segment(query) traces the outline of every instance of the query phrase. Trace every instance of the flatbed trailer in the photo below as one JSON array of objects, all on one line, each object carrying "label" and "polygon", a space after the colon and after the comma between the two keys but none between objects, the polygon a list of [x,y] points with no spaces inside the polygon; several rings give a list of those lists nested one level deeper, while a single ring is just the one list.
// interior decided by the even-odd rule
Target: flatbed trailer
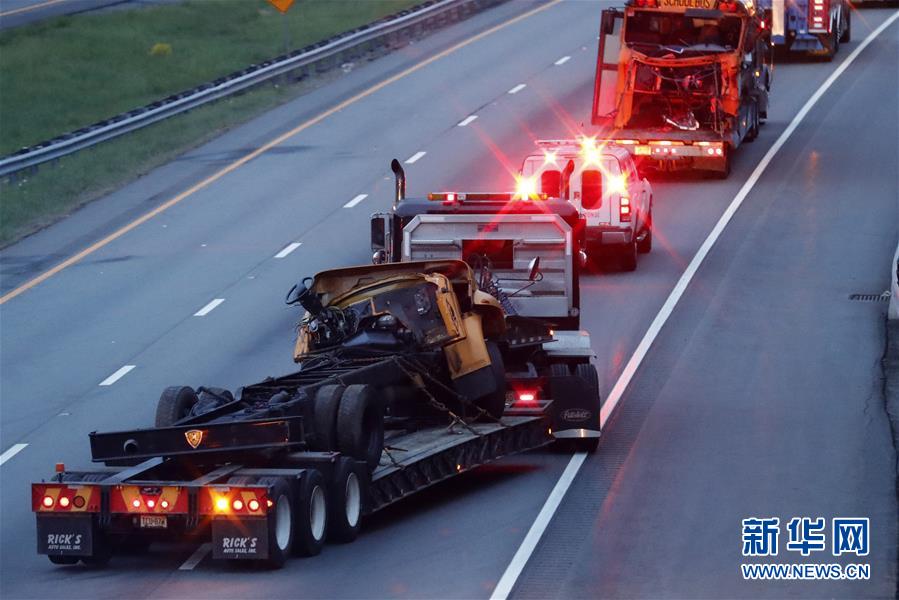
[{"label": "flatbed trailer", "polygon": [[[211,542],[213,559],[254,561],[279,568],[290,555],[312,556],[320,552],[325,541],[351,542],[358,534],[363,517],[439,482],[502,457],[538,448],[554,441],[553,428],[570,430],[592,414],[591,392],[584,380],[568,372],[539,373],[529,365],[506,365],[507,401],[501,418],[467,417],[444,404],[427,386],[420,386],[421,399],[446,415],[442,420],[384,416],[375,465],[361,456],[317,449],[323,444],[309,424],[318,416],[308,408],[322,397],[341,395],[340,409],[372,391],[376,382],[386,385],[401,375],[427,383],[428,373],[399,356],[329,362],[241,389],[236,398],[212,388],[213,393],[226,396],[224,404],[197,416],[180,419],[170,426],[90,434],[92,459],[114,469],[70,472],[60,463],[54,476],[32,485],[32,504],[37,526],[37,550],[56,564],[104,564],[119,551],[145,549],[150,543],[188,539]],[[557,354],[576,356],[582,351],[571,340],[559,339]],[[186,388],[168,388],[159,402],[163,408]]]}]

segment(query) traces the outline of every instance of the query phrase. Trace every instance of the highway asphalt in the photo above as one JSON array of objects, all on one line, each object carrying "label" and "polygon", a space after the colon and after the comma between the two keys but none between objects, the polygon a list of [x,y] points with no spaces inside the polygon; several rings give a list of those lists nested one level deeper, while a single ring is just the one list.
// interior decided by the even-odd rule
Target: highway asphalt
[{"label": "highway asphalt", "polygon": [[[446,53],[449,48],[543,3],[513,1],[391,54],[219,138],[0,253],[0,289],[7,292],[348,97],[364,96],[223,176],[0,307],[0,452],[28,444],[0,466],[0,595],[7,597],[489,597],[569,458],[552,450],[519,456],[445,484],[372,518],[355,544],[328,547],[319,558],[291,561],[282,571],[259,573],[203,560],[192,570],[179,570],[197,544],[153,548],[150,555],[117,557],[107,569],[57,568],[35,553],[27,482],[51,474],[54,462],[88,467],[87,432],[150,425],[159,390],[174,383],[236,386],[288,371],[296,312],[280,302],[293,281],[324,268],[368,262],[367,215],[391,204],[390,159],[426,154],[407,167],[410,195],[439,189],[504,189],[534,139],[566,136],[588,119],[599,10],[608,2],[562,2]],[[884,305],[849,302],[847,294],[882,292],[899,221],[896,63],[899,25],[894,24],[867,48],[808,115],[760,179],[687,290],[610,421],[599,452],[587,460],[515,589],[515,596],[891,596],[896,590],[895,456],[878,387]],[[740,149],[729,180],[654,178],[656,246],[634,273],[604,272],[582,278],[584,321],[597,351],[603,394],[607,393],[685,267],[763,155],[806,101],[862,39],[895,11],[874,7],[854,14],[853,37],[833,63],[799,61],[777,67],[769,119],[757,141]],[[872,580],[865,582],[750,584],[739,577],[740,520],[752,516],[820,516],[870,516]],[[371,87],[433,56],[440,57],[374,92]],[[128,364],[135,367],[108,386],[99,384]],[[205,316],[192,316],[217,297],[225,300]],[[303,244],[283,258],[274,257],[295,241]]]},{"label": "highway asphalt", "polygon": [[59,16],[74,15],[103,9],[120,8],[135,8],[155,4],[177,2],[182,0],[0,0],[0,29],[12,28]]}]

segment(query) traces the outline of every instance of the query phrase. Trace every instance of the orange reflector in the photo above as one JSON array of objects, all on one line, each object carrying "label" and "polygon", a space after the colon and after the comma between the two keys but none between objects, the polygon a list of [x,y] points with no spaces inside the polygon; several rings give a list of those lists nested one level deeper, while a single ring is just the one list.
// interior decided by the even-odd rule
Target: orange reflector
[{"label": "orange reflector", "polygon": [[55,468],[56,473],[61,473],[65,472],[65,467],[64,463],[56,463]]}]

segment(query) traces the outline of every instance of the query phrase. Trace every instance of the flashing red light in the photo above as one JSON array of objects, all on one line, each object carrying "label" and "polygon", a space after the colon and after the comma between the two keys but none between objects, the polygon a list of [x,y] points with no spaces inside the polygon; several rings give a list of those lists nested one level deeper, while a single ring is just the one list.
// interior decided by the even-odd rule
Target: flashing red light
[{"label": "flashing red light", "polygon": [[536,398],[536,394],[532,392],[519,392],[518,396],[519,402],[533,402]]},{"label": "flashing red light", "polygon": [[160,505],[162,509],[168,509],[169,507],[169,502],[166,500],[162,500],[160,503]]},{"label": "flashing red light", "polygon": [[457,196],[453,193],[447,193],[443,202],[445,204],[449,205],[455,203],[456,197]]},{"label": "flashing red light", "polygon": [[131,503],[133,508],[137,509],[141,507],[141,501],[138,499],[134,499]]},{"label": "flashing red light", "polygon": [[54,499],[51,496],[47,495],[43,497],[42,501],[42,505],[47,508],[48,508],[52,507],[54,503]]},{"label": "flashing red light", "polygon": [[232,502],[232,506],[233,510],[238,511],[242,510],[244,506],[242,500],[238,499],[234,499]]},{"label": "flashing red light", "polygon": [[149,499],[146,501],[147,507],[151,509],[155,507],[156,503],[157,502],[153,499]]},{"label": "flashing red light", "polygon": [[59,498],[59,506],[63,508],[67,508],[70,504],[70,499],[67,497],[63,496]]},{"label": "flashing red light", "polygon": [[260,506],[259,502],[255,499],[251,499],[248,503],[247,505],[250,511],[254,511],[254,512],[259,510]]}]

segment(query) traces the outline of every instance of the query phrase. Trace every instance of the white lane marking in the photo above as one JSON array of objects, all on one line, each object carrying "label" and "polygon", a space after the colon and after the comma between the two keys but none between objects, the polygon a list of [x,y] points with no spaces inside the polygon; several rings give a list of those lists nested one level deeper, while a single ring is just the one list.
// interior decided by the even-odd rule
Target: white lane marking
[{"label": "white lane marking", "polygon": [[108,377],[102,381],[99,385],[102,386],[111,386],[117,381],[129,372],[135,368],[135,365],[125,365],[116,371]]},{"label": "white lane marking", "polygon": [[179,570],[193,570],[208,554],[211,550],[211,543],[207,543],[201,544],[194,552],[179,568]]},{"label": "white lane marking", "polygon": [[4,452],[0,456],[0,465],[4,464],[8,460],[17,454],[22,450],[29,444],[25,443],[17,443]]},{"label": "white lane marking", "polygon": [[404,162],[407,164],[412,164],[416,162],[424,156],[426,155],[426,151],[420,151],[416,153],[411,157]]},{"label": "white lane marking", "polygon": [[[840,65],[825,81],[803,106],[780,136],[767,152],[724,212],[683,273],[638,345],[612,389],[602,408],[600,418],[601,427],[605,425],[662,327],[670,316],[703,261],[721,234],[776,154],[791,136],[803,119],[835,81],[876,37],[899,17],[898,11],[869,35]],[[505,600],[510,593],[552,518],[571,482],[584,462],[584,456],[575,453],[528,532],[524,540],[491,595],[491,600]],[[555,499],[557,491],[561,494]]]},{"label": "white lane marking", "polygon": [[200,317],[204,317],[226,300],[222,298],[216,298],[210,302],[194,314],[193,316]]},{"label": "white lane marking", "polygon": [[519,84],[506,92],[509,94],[515,94],[522,90],[526,87],[526,84]]},{"label": "white lane marking", "polygon": [[277,259],[281,259],[286,257],[302,245],[302,242],[293,242],[284,248],[273,257]]},{"label": "white lane marking", "polygon": [[478,115],[470,115],[460,122],[458,124],[459,127],[465,127],[478,118]]},{"label": "white lane marking", "polygon": [[554,65],[559,66],[563,65],[570,60],[571,56],[565,56],[555,61]]},{"label": "white lane marking", "polygon": [[366,194],[359,194],[352,199],[343,206],[345,208],[351,208],[355,206],[369,196]]}]

